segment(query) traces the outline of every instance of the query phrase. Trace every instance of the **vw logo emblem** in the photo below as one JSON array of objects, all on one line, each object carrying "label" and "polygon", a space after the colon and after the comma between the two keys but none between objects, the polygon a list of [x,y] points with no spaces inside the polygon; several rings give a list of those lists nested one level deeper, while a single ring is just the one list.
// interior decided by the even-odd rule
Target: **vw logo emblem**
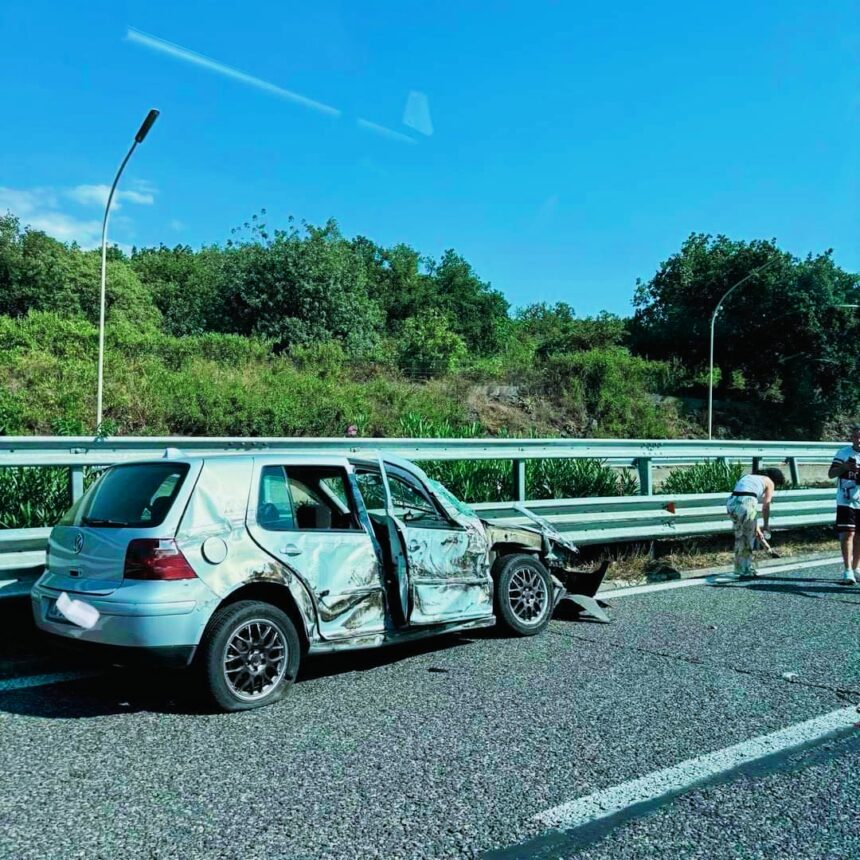
[{"label": "vw logo emblem", "polygon": [[82,551],[84,543],[84,538],[81,533],[77,533],[74,538],[73,545],[73,550],[75,554],[78,554]]}]

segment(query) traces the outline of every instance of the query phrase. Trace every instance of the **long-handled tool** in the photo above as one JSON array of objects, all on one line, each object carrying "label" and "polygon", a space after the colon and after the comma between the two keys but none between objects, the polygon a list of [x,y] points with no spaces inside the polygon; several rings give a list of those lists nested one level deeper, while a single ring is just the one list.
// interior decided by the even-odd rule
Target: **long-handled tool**
[{"label": "long-handled tool", "polygon": [[758,530],[757,537],[759,542],[762,546],[772,558],[781,558],[780,554],[772,548],[768,542],[768,540],[771,536],[770,532],[762,530]]}]

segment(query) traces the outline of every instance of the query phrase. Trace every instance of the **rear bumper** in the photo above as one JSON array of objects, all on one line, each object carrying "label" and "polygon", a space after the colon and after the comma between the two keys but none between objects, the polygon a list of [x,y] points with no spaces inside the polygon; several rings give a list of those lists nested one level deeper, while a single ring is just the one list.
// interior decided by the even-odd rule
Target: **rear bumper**
[{"label": "rear bumper", "polygon": [[34,584],[30,596],[34,620],[37,627],[57,640],[107,656],[112,648],[115,662],[152,661],[159,663],[187,665],[218,602],[217,596],[201,580],[187,580],[180,583],[142,582],[116,589],[110,596],[93,596],[88,594],[68,592],[70,598],[81,601],[99,612],[95,625],[88,629],[75,624],[47,618],[48,609],[62,592],[39,583]]},{"label": "rear bumper", "polygon": [[188,667],[192,663],[196,649],[196,645],[145,647],[107,645],[103,643],[70,638],[45,631],[46,636],[57,651],[72,652],[96,661],[127,666],[153,666],[168,669],[180,669]]}]

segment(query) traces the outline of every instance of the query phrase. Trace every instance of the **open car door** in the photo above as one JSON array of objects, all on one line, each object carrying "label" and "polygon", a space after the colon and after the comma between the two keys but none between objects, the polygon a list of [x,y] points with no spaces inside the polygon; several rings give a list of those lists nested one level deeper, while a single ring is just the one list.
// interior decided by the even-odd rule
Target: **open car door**
[{"label": "open car door", "polygon": [[399,466],[385,462],[380,458],[379,465],[385,496],[387,519],[391,533],[393,562],[406,619],[410,625],[440,624],[491,616],[493,612],[492,583],[488,567],[488,541],[479,520],[453,516],[440,505],[426,486],[414,475]]}]

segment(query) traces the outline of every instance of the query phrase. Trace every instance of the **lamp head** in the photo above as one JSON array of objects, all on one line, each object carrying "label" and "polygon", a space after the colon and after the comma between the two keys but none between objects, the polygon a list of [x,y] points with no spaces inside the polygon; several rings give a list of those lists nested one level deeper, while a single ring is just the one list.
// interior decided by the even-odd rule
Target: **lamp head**
[{"label": "lamp head", "polygon": [[159,115],[159,111],[156,109],[151,109],[139,129],[135,137],[136,144],[142,143],[154,123]]}]

